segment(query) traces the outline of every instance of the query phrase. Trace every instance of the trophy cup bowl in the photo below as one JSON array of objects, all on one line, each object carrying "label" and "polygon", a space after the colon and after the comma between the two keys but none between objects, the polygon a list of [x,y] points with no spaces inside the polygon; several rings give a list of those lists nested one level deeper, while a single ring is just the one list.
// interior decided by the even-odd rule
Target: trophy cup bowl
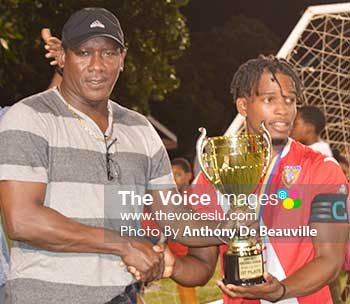
[{"label": "trophy cup bowl", "polygon": [[[262,122],[261,125],[261,134],[245,134],[228,136],[206,137],[206,132],[205,128],[199,128],[201,134],[196,144],[197,156],[202,172],[215,189],[224,195],[234,194],[238,196],[243,194],[246,198],[255,190],[262,176],[264,175],[271,158],[271,138],[269,133]],[[224,255],[224,284],[247,285],[254,285],[264,282],[263,274],[264,270],[263,266],[262,245],[261,241],[257,238],[236,236],[234,239],[227,242],[228,249]],[[243,206],[233,206],[231,201],[231,209],[240,210],[245,213],[247,204]]]}]

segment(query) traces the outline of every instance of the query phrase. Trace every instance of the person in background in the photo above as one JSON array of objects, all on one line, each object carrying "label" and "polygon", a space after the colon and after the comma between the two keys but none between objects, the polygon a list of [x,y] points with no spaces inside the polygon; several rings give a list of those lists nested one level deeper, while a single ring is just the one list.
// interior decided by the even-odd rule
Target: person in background
[{"label": "person in background", "polygon": [[[180,157],[171,160],[172,171],[179,193],[183,194],[189,186],[192,179],[193,178],[191,166],[188,160],[184,158]],[[177,288],[181,302],[183,304],[194,304],[198,303],[198,301],[196,293],[196,289],[193,287],[187,287],[177,284]],[[169,241],[168,245],[172,253],[176,256],[186,256],[188,253],[188,248],[180,243]]]},{"label": "person in background", "polygon": [[182,157],[178,157],[171,160],[171,163],[173,175],[178,189],[181,194],[183,194],[186,189],[188,188],[193,177],[191,166],[188,160]]},{"label": "person in background", "polygon": [[318,107],[314,106],[304,106],[299,108],[297,114],[290,137],[299,142],[312,148],[313,150],[318,151],[327,156],[332,156],[332,152],[330,147],[328,143],[321,139],[320,135],[324,129],[326,124],[326,120],[324,115]]},{"label": "person in background", "polygon": [[43,28],[41,31],[41,36],[42,38],[45,42],[46,43],[44,47],[47,51],[45,55],[46,58],[51,58],[50,65],[55,67],[54,73],[49,85],[48,88],[53,88],[57,86],[59,86],[62,81],[63,72],[63,68],[58,65],[58,63],[57,58],[62,48],[61,44],[61,40],[60,40],[56,37],[52,36],[51,32],[49,28]]},{"label": "person in background", "polygon": [[344,155],[341,154],[338,149],[334,149],[332,150],[333,156],[338,162],[344,173],[347,178],[348,181],[350,181],[349,171],[350,167],[349,166],[349,162]]}]

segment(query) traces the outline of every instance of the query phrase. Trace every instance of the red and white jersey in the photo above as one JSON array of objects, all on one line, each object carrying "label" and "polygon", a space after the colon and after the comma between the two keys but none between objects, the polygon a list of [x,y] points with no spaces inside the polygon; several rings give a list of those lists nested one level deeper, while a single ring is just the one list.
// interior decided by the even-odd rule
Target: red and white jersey
[{"label": "red and white jersey", "polygon": [[[297,204],[297,208],[288,208],[280,201],[276,205],[268,204],[263,207],[260,224],[272,229],[281,228],[296,228],[309,225],[311,204],[316,195],[322,193],[344,193],[347,189],[347,181],[338,163],[331,157],[325,156],[299,143],[289,139],[280,156],[273,159],[270,164],[266,175],[262,179],[255,193],[277,194],[281,189],[289,193]],[[265,237],[264,242],[266,247],[264,251],[265,270],[280,280],[284,279],[311,261],[314,257],[314,249],[311,237]],[[285,304],[330,304],[332,301],[328,285],[311,295],[295,298],[291,298],[278,302]],[[209,183],[201,173],[197,179],[193,191],[197,193],[204,191],[212,197],[212,203],[208,206],[193,206],[199,212],[214,212],[218,210],[223,212],[217,200],[217,196],[214,190],[209,190]],[[224,304],[246,304],[271,303],[264,300],[231,299],[224,294]],[[223,244],[220,248],[221,261],[227,246]],[[270,174],[271,175],[268,189],[265,187]]]}]

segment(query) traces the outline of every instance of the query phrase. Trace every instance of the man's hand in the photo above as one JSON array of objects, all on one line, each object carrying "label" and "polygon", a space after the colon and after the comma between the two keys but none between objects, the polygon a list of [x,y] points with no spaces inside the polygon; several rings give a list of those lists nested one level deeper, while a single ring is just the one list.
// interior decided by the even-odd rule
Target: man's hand
[{"label": "man's hand", "polygon": [[[171,276],[172,275],[175,263],[175,257],[167,245],[163,244],[159,244],[161,245],[157,245],[153,246],[153,250],[157,253],[160,253],[164,255],[164,270],[162,276],[162,278],[167,278]],[[133,266],[128,266],[128,271],[134,275],[135,279],[139,281],[143,281],[143,276],[141,271],[135,267]],[[123,262],[122,265],[126,265]]]},{"label": "man's hand", "polygon": [[49,28],[43,28],[41,31],[41,36],[45,43],[45,48],[47,52],[45,55],[46,58],[50,58],[54,59],[50,62],[50,65],[58,65],[57,58],[59,51],[62,49],[61,42],[57,37],[52,36]]},{"label": "man's hand", "polygon": [[133,274],[138,281],[148,282],[162,278],[164,271],[164,254],[162,250],[154,251],[152,245],[150,242],[142,240],[131,240],[128,244],[125,250],[126,254],[122,256],[122,264],[128,266],[128,270]]},{"label": "man's hand", "polygon": [[268,273],[264,273],[264,278],[266,282],[262,284],[251,286],[238,286],[230,284],[226,285],[221,281],[218,281],[217,284],[222,291],[232,298],[236,298],[259,299],[263,299],[269,301],[274,301],[279,298],[283,294],[284,290],[280,282],[274,277]]},{"label": "man's hand", "polygon": [[172,275],[175,264],[175,260],[176,258],[171,251],[169,247],[165,244],[158,244],[160,245],[155,245],[153,248],[154,251],[159,253],[163,252],[164,256],[164,267],[163,278],[168,278]]}]

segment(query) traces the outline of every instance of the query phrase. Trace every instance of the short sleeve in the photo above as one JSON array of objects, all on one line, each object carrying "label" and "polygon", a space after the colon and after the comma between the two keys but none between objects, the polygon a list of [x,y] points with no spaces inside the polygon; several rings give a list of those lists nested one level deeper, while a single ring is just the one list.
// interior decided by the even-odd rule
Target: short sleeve
[{"label": "short sleeve", "polygon": [[341,224],[348,223],[349,217],[348,218],[349,203],[348,196],[349,190],[349,186],[345,176],[340,166],[333,157],[324,157],[314,162],[313,167],[313,179],[316,184],[312,188],[311,197],[310,223],[332,223]]},{"label": "short sleeve", "polygon": [[312,174],[313,184],[315,185],[314,190],[314,196],[320,193],[341,193],[345,194],[349,192],[349,186],[345,176],[341,168],[337,162],[333,157],[320,157],[314,161],[311,170]]},{"label": "short sleeve", "polygon": [[161,139],[151,124],[149,122],[149,135],[148,139],[150,154],[150,164],[148,182],[147,188],[150,190],[158,190],[171,188],[175,188],[176,186],[173,178],[171,166],[168,154],[166,149]]},{"label": "short sleeve", "polygon": [[44,122],[37,112],[30,107],[21,102],[19,102],[8,110],[8,112],[0,119],[0,180],[10,180],[48,183],[48,162],[49,146],[47,138],[45,134],[47,128]]}]

